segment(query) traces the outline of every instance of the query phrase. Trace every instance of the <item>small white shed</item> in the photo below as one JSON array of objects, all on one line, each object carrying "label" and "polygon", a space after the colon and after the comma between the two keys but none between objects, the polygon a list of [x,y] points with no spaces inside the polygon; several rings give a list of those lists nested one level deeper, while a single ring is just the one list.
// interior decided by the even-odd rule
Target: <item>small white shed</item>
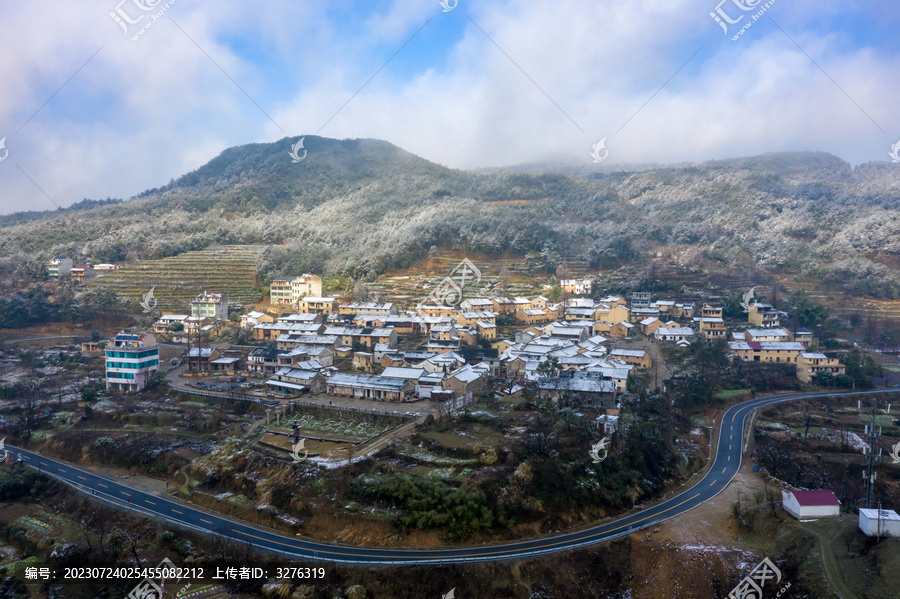
[{"label": "small white shed", "polygon": [[783,489],[783,506],[786,511],[797,519],[802,520],[839,516],[840,510],[840,502],[832,490],[788,491]]},{"label": "small white shed", "polygon": [[876,536],[889,537],[900,537],[900,515],[896,512],[892,510],[883,510],[864,508],[859,508],[859,529],[866,535],[872,537]]}]

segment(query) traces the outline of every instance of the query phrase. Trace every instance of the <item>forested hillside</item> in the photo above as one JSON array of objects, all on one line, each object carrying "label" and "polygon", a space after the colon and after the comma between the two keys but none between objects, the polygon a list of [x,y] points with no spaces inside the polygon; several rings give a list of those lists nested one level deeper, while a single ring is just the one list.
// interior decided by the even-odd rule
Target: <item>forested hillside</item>
[{"label": "forested hillside", "polygon": [[217,244],[263,244],[272,246],[260,256],[260,276],[302,272],[373,274],[416,263],[434,247],[526,256],[551,273],[565,256],[584,256],[595,269],[664,256],[694,263],[725,264],[812,276],[854,292],[879,297],[900,298],[900,167],[887,163],[871,163],[854,168],[829,154],[808,152],[771,154],[756,157],[659,167],[586,169],[559,165],[531,165],[487,172],[466,172],[441,167],[379,140],[338,140],[306,136],[307,156],[301,163],[292,163],[288,153],[296,138],[230,148],[204,166],[158,189],[148,190],[132,200],[47,213],[44,217],[16,215],[0,218],[0,273],[9,276],[55,254],[103,263],[165,257]]}]

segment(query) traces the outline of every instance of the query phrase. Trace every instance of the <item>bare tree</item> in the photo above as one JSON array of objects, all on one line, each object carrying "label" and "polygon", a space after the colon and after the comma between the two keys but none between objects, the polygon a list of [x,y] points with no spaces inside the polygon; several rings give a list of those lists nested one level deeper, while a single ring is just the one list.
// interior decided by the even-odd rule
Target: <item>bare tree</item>
[{"label": "bare tree", "polygon": [[368,287],[362,280],[358,280],[353,287],[352,296],[353,301],[368,301],[370,297],[370,293]]}]

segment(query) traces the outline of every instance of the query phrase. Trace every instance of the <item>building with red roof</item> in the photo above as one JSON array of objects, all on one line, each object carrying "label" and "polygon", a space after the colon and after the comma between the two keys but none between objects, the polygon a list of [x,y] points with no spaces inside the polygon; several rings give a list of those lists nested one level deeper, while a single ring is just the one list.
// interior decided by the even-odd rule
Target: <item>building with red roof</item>
[{"label": "building with red roof", "polygon": [[783,490],[783,506],[786,511],[797,519],[802,520],[839,516],[841,503],[832,490],[818,490],[794,491]]}]

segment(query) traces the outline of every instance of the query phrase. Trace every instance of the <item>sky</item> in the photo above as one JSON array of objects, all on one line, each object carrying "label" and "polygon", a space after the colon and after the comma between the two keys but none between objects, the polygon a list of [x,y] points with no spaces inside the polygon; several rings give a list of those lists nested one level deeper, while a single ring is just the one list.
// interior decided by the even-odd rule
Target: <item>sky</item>
[{"label": "sky", "polygon": [[56,209],[84,199],[127,198],[198,168],[229,147],[313,134],[334,138],[380,138],[438,164],[463,169],[563,158],[586,164],[683,163],[784,151],[827,151],[852,164],[893,160],[889,154],[900,139],[900,4],[887,0],[844,2],[802,0],[532,1],[414,0],[378,1],[80,0],[76,2],[4,2],[0,14],[0,213]]}]

